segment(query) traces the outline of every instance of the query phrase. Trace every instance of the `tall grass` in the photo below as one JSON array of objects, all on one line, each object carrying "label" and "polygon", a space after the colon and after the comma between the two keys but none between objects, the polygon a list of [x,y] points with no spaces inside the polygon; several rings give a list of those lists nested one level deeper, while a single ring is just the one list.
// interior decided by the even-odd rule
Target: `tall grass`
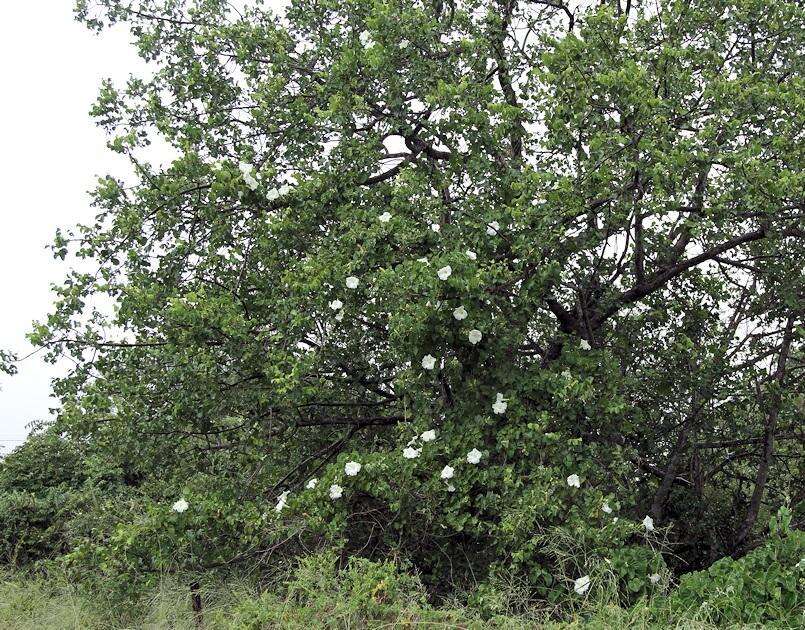
[{"label": "tall grass", "polygon": [[111,608],[104,598],[93,594],[57,575],[35,578],[8,574],[0,575],[0,629],[9,630],[118,630],[139,628],[153,630],[217,630],[356,629],[425,628],[481,630],[487,629],[516,630],[546,628],[554,630],[624,628],[634,629],[665,628],[703,630],[714,627],[702,619],[673,620],[658,612],[657,602],[642,602],[628,609],[605,601],[589,602],[565,622],[550,621],[544,610],[523,608],[522,592],[515,583],[509,592],[504,585],[498,594],[504,613],[483,618],[476,609],[454,605],[432,607],[411,593],[388,592],[384,601],[377,588],[366,591],[360,578],[334,592],[331,576],[314,575],[312,565],[298,572],[294,582],[280,592],[259,592],[251,583],[236,580],[202,587],[203,615],[200,625],[191,608],[189,587],[173,576],[167,576],[143,598]]}]

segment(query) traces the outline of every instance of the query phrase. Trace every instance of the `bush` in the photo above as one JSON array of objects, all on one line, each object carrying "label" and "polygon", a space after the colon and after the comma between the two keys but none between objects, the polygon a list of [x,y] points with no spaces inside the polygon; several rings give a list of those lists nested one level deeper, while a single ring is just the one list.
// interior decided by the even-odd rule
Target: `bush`
[{"label": "bush", "polygon": [[103,539],[114,521],[121,517],[121,498],[136,491],[122,483],[120,471],[82,452],[77,442],[60,436],[52,426],[30,436],[28,440],[0,461],[0,562],[19,567],[31,567],[42,561],[61,557],[89,538]]},{"label": "bush", "polygon": [[772,519],[772,535],[766,544],[738,560],[727,557],[716,562],[706,570],[684,575],[669,602],[674,615],[696,614],[705,615],[715,624],[758,623],[795,627],[802,627],[805,617],[805,532],[789,529],[790,513],[782,508],[777,517]]},{"label": "bush", "polygon": [[86,477],[80,454],[75,441],[63,439],[51,429],[32,435],[20,446],[0,460],[0,492],[15,491],[37,493],[55,487],[78,488]]},{"label": "bush", "polygon": [[0,494],[0,560],[5,563],[22,566],[63,553],[65,549],[64,522],[61,517],[70,503],[70,493],[56,488],[42,493],[16,492]]},{"label": "bush", "polygon": [[240,630],[258,630],[264,628],[346,628],[387,623],[393,626],[422,623],[450,623],[458,620],[458,612],[449,610],[436,610],[426,603],[425,590],[417,576],[391,561],[375,562],[353,557],[344,568],[339,570],[335,553],[328,552],[303,558],[280,594],[267,592],[257,599],[243,601],[230,617],[233,628]]}]

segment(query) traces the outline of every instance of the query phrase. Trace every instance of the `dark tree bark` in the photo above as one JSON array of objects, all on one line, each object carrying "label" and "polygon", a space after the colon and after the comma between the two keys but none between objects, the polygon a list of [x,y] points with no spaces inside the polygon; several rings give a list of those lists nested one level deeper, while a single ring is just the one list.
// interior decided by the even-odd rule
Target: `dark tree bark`
[{"label": "dark tree bark", "polygon": [[753,492],[746,515],[733,544],[733,549],[737,550],[741,547],[751,531],[757,519],[765,489],[774,452],[774,434],[782,402],[782,388],[785,378],[788,355],[793,338],[794,322],[794,316],[790,315],[787,321],[781,346],[777,369],[773,379],[776,385],[770,401],[766,418],[764,431],[763,450],[758,468]]}]

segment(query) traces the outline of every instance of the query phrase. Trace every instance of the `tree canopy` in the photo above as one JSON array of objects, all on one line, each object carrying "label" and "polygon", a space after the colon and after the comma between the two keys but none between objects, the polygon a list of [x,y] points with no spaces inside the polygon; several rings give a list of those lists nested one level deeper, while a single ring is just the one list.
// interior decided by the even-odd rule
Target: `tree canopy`
[{"label": "tree canopy", "polygon": [[[329,544],[356,555],[397,554],[413,563],[431,586],[469,581],[502,569],[520,571],[545,598],[587,573],[584,558],[606,558],[634,594],[653,588],[646,576],[662,570],[689,571],[752,548],[779,506],[791,507],[794,527],[803,525],[803,285],[805,186],[805,23],[802,4],[793,0],[607,0],[597,3],[536,0],[294,0],[280,10],[256,1],[237,7],[224,0],[79,0],[76,14],[91,30],[126,27],[152,72],[121,85],[105,82],[91,113],[109,135],[109,148],[131,158],[132,181],[103,177],[93,193],[96,222],[57,234],[54,255],[75,260],[53,311],[31,335],[55,359],[68,355],[76,367],[55,385],[62,402],[55,428],[116,469],[149,497],[148,517],[127,521],[127,535],[100,542],[145,564],[174,563],[206,568]],[[148,160],[154,144],[170,148],[169,164]]]}]

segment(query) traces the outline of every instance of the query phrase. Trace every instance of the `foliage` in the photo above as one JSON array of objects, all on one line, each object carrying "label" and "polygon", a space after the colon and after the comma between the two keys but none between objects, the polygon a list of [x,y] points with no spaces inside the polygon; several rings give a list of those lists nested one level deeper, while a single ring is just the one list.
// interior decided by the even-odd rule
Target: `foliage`
[{"label": "foliage", "polygon": [[64,439],[52,430],[31,434],[25,442],[0,461],[0,492],[14,491],[36,493],[53,488],[74,489],[80,486],[86,478],[87,472],[79,449],[74,441]]},{"label": "foliage", "polygon": [[765,544],[737,561],[729,557],[718,560],[706,570],[684,575],[671,598],[671,606],[684,614],[704,614],[715,624],[778,624],[790,627],[802,627],[805,615],[805,532],[789,529],[791,513],[781,508],[779,525],[776,518],[771,519],[772,534]]},{"label": "foliage", "polygon": [[[30,334],[54,362],[67,356],[76,367],[54,385],[62,404],[53,431],[64,443],[41,463],[23,454],[7,492],[35,495],[30,560],[61,549],[69,570],[125,595],[152,587],[164,572],[216,572],[249,562],[260,575],[304,550],[335,549],[346,558],[401,558],[433,598],[473,591],[484,614],[506,611],[497,586],[505,577],[560,615],[607,591],[623,606],[657,594],[671,577],[749,550],[767,534],[756,525],[790,503],[795,526],[802,521],[803,279],[805,9],[800,2],[751,0],[564,3],[490,0],[294,0],[278,13],[255,1],[237,9],[227,0],[78,0],[75,15],[91,29],[125,26],[151,71],[120,85],[105,81],[91,114],[133,166],[129,179],[101,178],[92,198],[98,214],[91,224],[57,232],[52,252],[71,266],[51,312]],[[64,506],[86,494],[103,498],[63,539]],[[55,462],[80,452],[81,464],[63,485]],[[158,142],[172,157],[162,165],[147,149]]]},{"label": "foliage", "polygon": [[62,439],[50,430],[31,436],[26,442],[0,461],[0,557],[4,563],[27,565],[39,560],[64,553],[67,549],[66,524],[82,505],[73,492],[84,482],[84,472],[79,453],[74,443]]},{"label": "foliage", "polygon": [[[420,602],[424,592],[414,576],[402,574],[388,563],[359,563],[344,571],[333,572],[332,556],[308,558],[289,576],[285,585],[273,585],[261,592],[248,580],[231,577],[229,581],[208,583],[200,589],[204,627],[236,630],[272,628],[320,628],[443,627],[447,628],[525,630],[537,626],[552,630],[568,630],[574,628],[685,628],[689,630],[708,630],[715,626],[691,617],[672,617],[656,602],[653,608],[642,603],[627,609],[610,603],[597,602],[559,622],[550,621],[539,608],[523,615],[501,614],[482,619],[476,609],[452,603],[434,607]],[[88,592],[67,581],[63,575],[51,572],[46,579],[10,574],[0,577],[0,626],[20,630],[111,630],[127,628],[190,630],[199,627],[190,606],[190,595],[186,583],[164,575],[156,585],[141,596],[114,607],[94,592]]]}]

